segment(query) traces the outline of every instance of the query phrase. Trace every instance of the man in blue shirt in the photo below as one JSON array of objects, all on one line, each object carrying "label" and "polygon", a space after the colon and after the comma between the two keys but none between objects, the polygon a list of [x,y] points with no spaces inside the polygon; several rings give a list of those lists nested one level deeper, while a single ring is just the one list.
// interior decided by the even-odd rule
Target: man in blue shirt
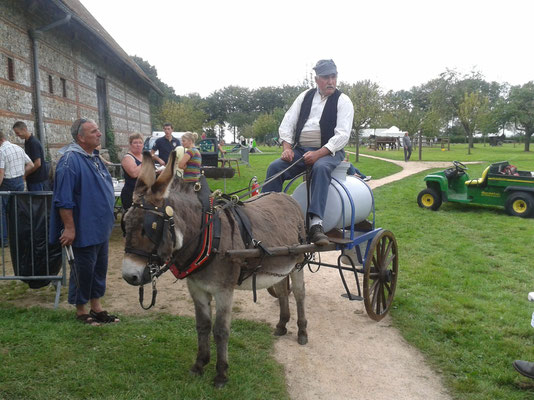
[{"label": "man in blue shirt", "polygon": [[[108,244],[114,221],[114,191],[111,177],[99,156],[98,148],[102,134],[94,121],[83,118],[75,121],[70,129],[74,142],[59,150],[62,156],[57,165],[56,170],[50,227],[50,243],[60,242],[62,246],[72,246],[76,265],[70,271],[68,302],[76,306],[76,318],[82,322],[94,325],[119,321],[119,319],[103,310],[99,299],[105,294],[108,260]],[[86,307],[90,303],[90,312]]]},{"label": "man in blue shirt", "polygon": [[[165,136],[158,138],[155,142],[151,151],[152,156],[153,160],[161,165],[166,165],[170,154],[176,147],[181,145],[180,140],[173,137],[173,126],[169,123],[165,123],[164,128]],[[157,151],[159,151],[159,155],[154,154]]]}]

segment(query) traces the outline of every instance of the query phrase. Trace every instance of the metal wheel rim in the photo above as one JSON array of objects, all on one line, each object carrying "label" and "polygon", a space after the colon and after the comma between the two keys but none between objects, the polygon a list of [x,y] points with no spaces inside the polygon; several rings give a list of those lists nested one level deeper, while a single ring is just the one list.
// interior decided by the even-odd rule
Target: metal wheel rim
[{"label": "metal wheel rim", "polygon": [[434,197],[430,194],[426,193],[428,194],[424,194],[421,199],[423,204],[427,207],[430,207],[434,205]]},{"label": "metal wheel rim", "polygon": [[393,300],[395,292],[398,273],[398,248],[396,240],[392,232],[388,231],[383,231],[372,240],[369,252],[364,264],[363,296],[366,310],[370,318],[377,321],[383,319],[388,312]]},{"label": "metal wheel rim", "polygon": [[526,212],[528,207],[526,201],[522,199],[517,199],[512,203],[512,207],[515,213],[516,212],[518,214],[522,214]]}]

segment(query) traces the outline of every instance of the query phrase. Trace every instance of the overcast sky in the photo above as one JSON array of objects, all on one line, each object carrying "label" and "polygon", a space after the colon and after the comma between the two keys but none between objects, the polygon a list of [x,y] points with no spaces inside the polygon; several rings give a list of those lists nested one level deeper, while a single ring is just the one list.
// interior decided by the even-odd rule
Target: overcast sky
[{"label": "overcast sky", "polygon": [[338,67],[339,80],[351,83],[366,79],[376,82],[385,90],[409,89],[436,77],[447,68],[465,72],[475,69],[483,73],[487,80],[522,84],[534,79],[533,24],[534,0],[483,1],[475,0],[376,0],[358,1],[272,0],[268,1],[208,0],[80,0],[128,54],[140,56],[156,67],[161,80],[175,89],[176,93],[182,95],[195,92],[205,96],[228,85],[237,85],[250,88],[300,84],[318,59],[333,58]]}]

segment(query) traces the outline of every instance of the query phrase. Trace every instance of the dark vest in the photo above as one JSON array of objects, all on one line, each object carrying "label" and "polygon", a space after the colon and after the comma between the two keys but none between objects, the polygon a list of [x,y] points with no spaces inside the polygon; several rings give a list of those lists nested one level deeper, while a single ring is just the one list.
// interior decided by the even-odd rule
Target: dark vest
[{"label": "dark vest", "polygon": [[[334,134],[334,130],[337,124],[337,110],[338,100],[341,94],[341,93],[337,88],[334,93],[328,97],[320,120],[321,142],[321,146],[324,146]],[[297,122],[295,135],[294,146],[298,145],[302,130],[309,116],[311,109],[313,98],[317,90],[316,88],[309,90],[304,97]]]}]

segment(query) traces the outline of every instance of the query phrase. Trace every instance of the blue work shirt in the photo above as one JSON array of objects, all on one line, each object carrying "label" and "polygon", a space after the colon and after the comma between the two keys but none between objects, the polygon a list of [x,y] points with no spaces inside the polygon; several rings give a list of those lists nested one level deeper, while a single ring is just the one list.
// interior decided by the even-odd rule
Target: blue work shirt
[{"label": "blue work shirt", "polygon": [[111,176],[95,150],[91,156],[77,144],[73,143],[60,150],[61,157],[56,168],[50,225],[50,242],[54,243],[58,241],[64,226],[59,214],[59,209],[72,209],[75,228],[75,239],[73,243],[73,247],[84,247],[98,244],[108,241],[114,224],[114,191]]}]

